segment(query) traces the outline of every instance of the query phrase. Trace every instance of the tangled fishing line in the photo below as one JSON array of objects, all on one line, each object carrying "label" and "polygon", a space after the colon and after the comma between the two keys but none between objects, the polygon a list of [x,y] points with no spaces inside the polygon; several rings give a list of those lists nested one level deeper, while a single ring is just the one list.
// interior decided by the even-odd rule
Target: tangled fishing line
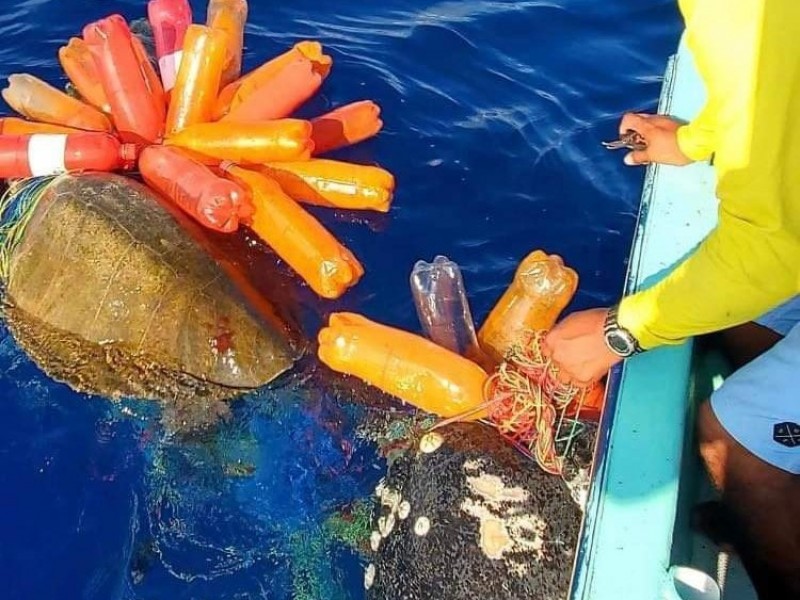
[{"label": "tangled fishing line", "polygon": [[472,411],[437,423],[436,428],[464,419],[479,412],[487,411],[488,417],[485,421],[496,429],[506,439],[519,450],[536,461],[543,470],[554,475],[562,475],[565,460],[575,439],[583,430],[583,426],[577,418],[590,394],[598,391],[595,386],[584,388],[560,380],[557,366],[543,354],[542,345],[546,331],[535,331],[528,334],[522,343],[512,346],[502,364],[486,382],[484,396],[485,402]]}]

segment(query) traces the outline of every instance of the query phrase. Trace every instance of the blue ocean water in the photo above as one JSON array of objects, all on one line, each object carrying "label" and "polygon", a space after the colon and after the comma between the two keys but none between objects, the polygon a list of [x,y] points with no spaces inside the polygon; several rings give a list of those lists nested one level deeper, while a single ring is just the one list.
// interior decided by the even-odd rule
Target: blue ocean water
[{"label": "blue ocean water", "polygon": [[[348,309],[405,329],[419,330],[407,283],[413,262],[444,253],[462,265],[475,319],[480,322],[508,283],[519,259],[537,247],[560,254],[581,274],[581,285],[570,310],[611,303],[621,289],[644,172],[623,167],[620,155],[605,152],[599,141],[614,139],[619,116],[626,110],[654,110],[666,58],[676,45],[680,26],[674,0],[643,2],[579,0],[386,0],[380,3],[296,0],[282,4],[251,1],[244,68],[251,69],[301,39],[319,39],[334,57],[334,69],[320,96],[305,109],[310,115],[353,100],[374,99],[382,106],[385,130],[377,139],[340,153],[349,160],[380,164],[397,174],[398,192],[390,214],[371,218],[322,209],[313,211],[362,260],[367,276],[340,301],[321,303],[297,285],[308,319],[309,336],[329,311]],[[172,439],[162,430],[154,407],[133,402],[120,406],[82,396],[48,379],[18,348],[0,324],[0,578],[3,599],[217,598],[362,598],[361,568],[355,555],[329,540],[323,526],[330,513],[371,491],[385,468],[371,445],[355,438],[359,410],[313,383],[304,392],[266,391],[235,404],[232,418],[214,437],[189,443]],[[56,58],[57,49],[89,21],[117,11],[131,20],[145,15],[145,0],[26,0],[0,13],[0,76],[28,71],[60,87],[65,82]],[[205,20],[205,2],[193,1],[196,22]],[[236,465],[253,465],[253,472],[236,473]]]}]

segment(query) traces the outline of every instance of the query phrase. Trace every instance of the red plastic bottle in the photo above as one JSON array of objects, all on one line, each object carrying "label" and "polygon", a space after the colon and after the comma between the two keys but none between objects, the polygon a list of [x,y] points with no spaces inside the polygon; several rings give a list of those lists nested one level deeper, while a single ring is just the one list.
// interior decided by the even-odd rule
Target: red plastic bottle
[{"label": "red plastic bottle", "polygon": [[115,126],[124,142],[154,143],[162,137],[164,124],[163,109],[159,110],[157,100],[149,87],[132,42],[132,34],[124,18],[119,15],[113,15],[84,27],[83,36],[90,48],[95,59],[106,96],[111,107]]},{"label": "red plastic bottle", "polygon": [[182,55],[182,51],[185,34],[188,27],[192,22],[193,15],[188,0],[151,0],[148,4],[148,19],[152,27],[161,77],[165,91],[169,91],[174,87]]},{"label": "red plastic bottle", "polygon": [[123,144],[111,134],[96,132],[81,132],[83,133],[60,134],[0,135],[0,178],[15,178],[54,175],[67,172],[90,170],[107,172],[122,169],[128,169],[135,165],[137,146],[130,144]]},{"label": "red plastic bottle", "polygon": [[162,146],[149,146],[142,151],[139,161],[139,169],[146,182],[152,187],[176,203],[179,207],[206,227],[223,232],[232,232],[238,229],[240,222],[249,222],[254,212],[252,201],[246,192],[237,184],[214,174],[209,168],[189,157],[177,148]]}]

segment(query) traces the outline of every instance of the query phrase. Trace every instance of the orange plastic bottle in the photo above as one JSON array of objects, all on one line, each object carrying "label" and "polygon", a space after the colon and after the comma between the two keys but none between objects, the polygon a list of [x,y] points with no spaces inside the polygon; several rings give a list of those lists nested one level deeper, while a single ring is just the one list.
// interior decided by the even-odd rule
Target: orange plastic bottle
[{"label": "orange plastic bottle", "polygon": [[17,178],[35,176],[47,176],[69,172],[90,170],[107,172],[132,167],[136,160],[136,146],[121,144],[118,139],[108,133],[89,132],[70,134],[0,135],[0,178]]},{"label": "orange plastic bottle", "polygon": [[296,200],[308,204],[352,210],[372,210],[385,213],[389,210],[395,187],[395,181],[392,174],[382,168],[323,159],[313,159],[308,161],[294,162],[268,163],[259,170],[276,180],[287,194]]},{"label": "orange plastic bottle", "polygon": [[[163,92],[160,98],[155,98],[149,87],[139,59],[133,47],[132,34],[124,18],[119,15],[113,15],[84,27],[84,38],[94,57],[105,94],[111,106],[111,112],[115,126],[123,141],[137,143],[154,143],[163,136]],[[162,102],[160,111],[158,102]]]},{"label": "orange plastic bottle", "polygon": [[221,166],[225,173],[235,181],[249,190],[255,210],[250,227],[267,244],[323,298],[334,299],[339,297],[360,280],[364,272],[363,267],[352,253],[336,240],[334,236],[311,215],[284,193],[276,182],[261,174],[228,163]]},{"label": "orange plastic bottle", "polygon": [[184,42],[184,49],[175,87],[172,94],[167,118],[166,133],[171,135],[190,125],[208,122],[212,117],[224,65],[227,34],[221,30],[213,29],[200,25],[191,25],[187,30]]},{"label": "orange plastic bottle", "polygon": [[227,35],[227,45],[225,63],[220,86],[224,86],[239,78],[241,71],[243,46],[244,42],[244,29],[248,14],[248,5],[247,0],[210,0],[207,12],[207,26],[224,31]]},{"label": "orange plastic bottle", "polygon": [[296,44],[288,51],[274,58],[237,80],[225,86],[220,93],[215,106],[215,119],[219,119],[226,115],[230,110],[237,107],[268,81],[273,78],[288,65],[298,60],[306,59],[314,63],[315,70],[321,74],[324,80],[330,71],[332,64],[332,60],[330,56],[324,54],[321,44],[311,41],[303,41]]},{"label": "orange plastic bottle", "polygon": [[59,134],[78,133],[82,130],[53,124],[30,121],[13,117],[0,118],[0,134],[5,135],[47,134]]},{"label": "orange plastic bottle", "polygon": [[358,143],[376,135],[382,128],[383,122],[380,118],[380,107],[372,101],[360,101],[343,106],[312,120],[312,137],[315,143],[315,155],[320,155],[333,150]]},{"label": "orange plastic bottle", "polygon": [[167,106],[167,95],[163,88],[161,81],[140,38],[136,35],[132,33],[132,46],[141,72],[144,78],[147,88],[152,96],[158,118],[161,125],[161,129],[162,135],[165,126]]},{"label": "orange plastic bottle", "polygon": [[2,96],[12,109],[30,119],[84,130],[111,132],[113,128],[108,118],[100,111],[90,105],[69,96],[30,74],[14,74],[8,77],[9,86],[2,90]]},{"label": "orange plastic bottle", "polygon": [[204,123],[190,126],[167,138],[166,143],[221,160],[251,164],[261,164],[269,161],[308,160],[314,145],[310,140],[311,127],[309,121],[286,119],[267,122],[250,124],[234,123]]},{"label": "orange plastic bottle", "polygon": [[473,411],[465,420],[484,418],[487,414],[482,409],[484,385],[488,377],[485,371],[473,362],[422,337],[370,321],[362,316],[351,313],[334,313],[330,317],[328,326],[320,331],[318,355],[325,364],[336,371],[358,377],[366,382],[423,410],[444,417],[451,417]]},{"label": "orange plastic bottle", "polygon": [[192,11],[188,0],[151,0],[148,4],[148,19],[152,27],[163,88],[168,92],[174,87],[181,60],[184,40],[187,29],[192,23]]},{"label": "orange plastic bottle", "polygon": [[260,87],[250,96],[221,119],[224,122],[256,122],[273,119],[282,119],[290,116],[304,103],[314,95],[322,84],[323,78],[321,74],[315,70],[314,63],[303,57],[289,64],[268,81]]},{"label": "orange plastic bottle", "polygon": [[223,232],[232,232],[238,229],[240,222],[249,222],[253,212],[253,206],[247,193],[237,184],[214,174],[209,168],[188,157],[178,149],[165,146],[149,146],[143,150],[139,159],[139,169],[146,182],[152,187],[176,203],[179,207],[206,227]]},{"label": "orange plastic bottle", "polygon": [[548,255],[540,250],[536,250],[525,258],[519,265],[512,283],[492,310],[478,333],[478,338],[482,348],[492,360],[498,363],[502,361],[511,346],[521,341],[528,332],[538,330],[548,330],[554,325],[559,315],[571,300],[577,288],[578,277],[575,271],[565,266],[561,258],[556,255]]},{"label": "orange plastic bottle", "polygon": [[58,54],[60,62],[66,74],[79,93],[82,99],[86,102],[106,113],[111,113],[111,108],[102,86],[95,61],[89,48],[83,39],[74,37],[69,40],[67,45],[60,48]]}]

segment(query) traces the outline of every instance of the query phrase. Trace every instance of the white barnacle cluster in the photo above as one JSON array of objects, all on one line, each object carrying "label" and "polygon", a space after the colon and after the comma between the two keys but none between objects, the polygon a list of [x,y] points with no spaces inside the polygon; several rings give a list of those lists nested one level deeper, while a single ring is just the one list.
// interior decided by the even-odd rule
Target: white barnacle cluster
[{"label": "white barnacle cluster", "polygon": [[[393,532],[399,521],[403,521],[409,517],[411,510],[410,501],[403,499],[399,490],[392,489],[382,480],[376,488],[374,493],[380,502],[382,515],[378,518],[377,529],[370,534],[370,547],[373,552],[377,552],[383,541]],[[370,589],[374,582],[376,574],[375,564],[371,564],[366,568],[364,583],[366,589]]]},{"label": "white barnacle cluster", "polygon": [[[529,498],[528,492],[521,488],[506,485],[501,478],[483,471],[484,465],[479,459],[464,463],[467,487],[471,493],[462,501],[461,508],[463,512],[479,521],[479,544],[484,555],[493,560],[506,560],[512,573],[520,577],[526,573],[531,555],[537,559],[542,559],[544,555],[544,534],[547,524],[537,515],[526,512],[523,505]],[[520,560],[514,560],[513,556],[522,554],[528,555]]]}]

